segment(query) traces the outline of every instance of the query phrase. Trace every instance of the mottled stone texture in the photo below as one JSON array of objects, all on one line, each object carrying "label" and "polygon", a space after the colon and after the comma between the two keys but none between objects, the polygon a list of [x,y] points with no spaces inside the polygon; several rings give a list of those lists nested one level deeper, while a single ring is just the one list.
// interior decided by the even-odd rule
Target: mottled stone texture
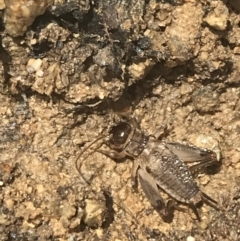
[{"label": "mottled stone texture", "polygon": [[[238,1],[206,0],[196,1],[170,0],[133,0],[81,0],[29,1],[5,0],[5,4],[1,3],[0,42],[0,241],[13,240],[62,240],[123,240],[189,240],[192,236],[196,240],[240,240],[240,80],[240,21]],[[167,141],[190,142],[198,146],[211,144],[211,149],[222,155],[222,168],[216,173],[201,176],[196,179],[202,190],[218,202],[220,211],[206,205],[198,208],[202,220],[200,224],[191,211],[182,212],[175,210],[172,223],[165,223],[152,207],[139,186],[138,193],[133,192],[130,179],[132,166],[132,159],[114,161],[90,149],[91,155],[86,157],[82,167],[84,174],[92,180],[90,185],[84,182],[75,168],[75,161],[80,151],[105,132],[112,120],[112,112],[121,112],[136,117],[142,128],[151,135],[162,126],[168,127],[163,136]],[[163,193],[164,200],[170,198]]]}]

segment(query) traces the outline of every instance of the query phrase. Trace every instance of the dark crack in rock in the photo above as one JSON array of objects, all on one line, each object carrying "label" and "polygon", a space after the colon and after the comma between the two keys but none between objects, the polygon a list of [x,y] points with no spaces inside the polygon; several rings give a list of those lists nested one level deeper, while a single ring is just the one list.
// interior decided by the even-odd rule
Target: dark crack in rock
[{"label": "dark crack in rock", "polygon": [[[204,0],[195,2],[178,0],[121,1],[115,0],[80,1],[76,0],[36,1],[0,1],[0,118],[0,241],[13,240],[118,240],[188,240],[219,240],[234,241],[240,239],[239,227],[240,127],[240,87],[239,83],[240,69],[240,22],[238,1]],[[199,224],[192,212],[175,210],[172,223],[165,223],[151,206],[140,188],[138,193],[133,192],[131,185],[132,160],[127,158],[117,162],[97,152],[91,152],[81,167],[85,178],[91,179],[90,185],[85,182],[76,169],[75,162],[79,153],[100,136],[106,134],[106,130],[112,122],[112,112],[123,113],[135,117],[143,130],[152,135],[160,126],[167,126],[167,131],[164,140],[169,141],[188,142],[214,150],[222,162],[221,169],[201,175],[196,179],[201,189],[218,202],[219,210],[205,204],[198,209],[202,220]],[[165,201],[169,197],[163,193]]]}]

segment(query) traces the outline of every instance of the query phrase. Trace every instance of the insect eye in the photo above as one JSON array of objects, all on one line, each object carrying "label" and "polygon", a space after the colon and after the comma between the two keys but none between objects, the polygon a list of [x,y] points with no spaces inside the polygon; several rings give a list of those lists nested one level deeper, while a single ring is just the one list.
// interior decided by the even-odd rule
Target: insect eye
[{"label": "insect eye", "polygon": [[126,123],[122,122],[115,126],[113,127],[111,131],[111,138],[110,140],[112,144],[119,145],[125,144],[125,141],[126,143],[128,137],[131,132],[131,126]]}]

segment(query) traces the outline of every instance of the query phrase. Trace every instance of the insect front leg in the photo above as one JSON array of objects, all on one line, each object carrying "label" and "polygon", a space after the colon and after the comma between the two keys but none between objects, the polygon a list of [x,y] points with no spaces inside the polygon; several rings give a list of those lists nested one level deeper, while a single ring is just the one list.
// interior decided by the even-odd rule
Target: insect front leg
[{"label": "insect front leg", "polygon": [[126,156],[125,152],[121,151],[121,152],[116,151],[111,149],[112,150],[102,150],[101,149],[97,150],[98,152],[107,156],[111,158],[112,159],[121,159],[125,157]]},{"label": "insect front leg", "polygon": [[166,137],[167,129],[167,125],[165,124],[161,126],[154,132],[154,134],[150,136],[152,136],[156,139],[161,140],[165,135]]},{"label": "insect front leg", "polygon": [[154,179],[151,175],[144,170],[140,168],[138,171],[138,175],[139,181],[144,192],[146,196],[152,205],[159,213],[165,221],[166,220],[172,219],[173,209],[173,205],[172,207],[171,202],[168,202],[167,205],[166,205],[159,192],[156,181]]},{"label": "insect front leg", "polygon": [[150,136],[152,136],[156,139],[161,140],[168,135],[170,130],[169,131],[169,127],[172,125],[173,119],[172,121],[172,117],[170,117],[166,120],[165,120],[163,124],[159,127],[158,128],[154,133],[154,134]]},{"label": "insect front leg", "polygon": [[137,174],[138,170],[140,167],[139,163],[136,161],[134,161],[133,164],[131,178],[131,184],[134,191],[137,192],[137,185],[138,187],[137,182]]}]

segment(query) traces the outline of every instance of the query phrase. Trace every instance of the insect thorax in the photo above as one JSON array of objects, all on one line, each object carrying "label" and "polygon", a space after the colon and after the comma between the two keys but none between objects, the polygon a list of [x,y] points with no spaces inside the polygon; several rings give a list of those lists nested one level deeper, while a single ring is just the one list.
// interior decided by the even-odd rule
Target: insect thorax
[{"label": "insect thorax", "polygon": [[144,134],[141,130],[137,129],[134,129],[132,135],[132,137],[128,142],[125,147],[125,151],[127,155],[134,157],[136,157],[140,155],[143,151],[147,144],[149,139],[149,136]]}]

